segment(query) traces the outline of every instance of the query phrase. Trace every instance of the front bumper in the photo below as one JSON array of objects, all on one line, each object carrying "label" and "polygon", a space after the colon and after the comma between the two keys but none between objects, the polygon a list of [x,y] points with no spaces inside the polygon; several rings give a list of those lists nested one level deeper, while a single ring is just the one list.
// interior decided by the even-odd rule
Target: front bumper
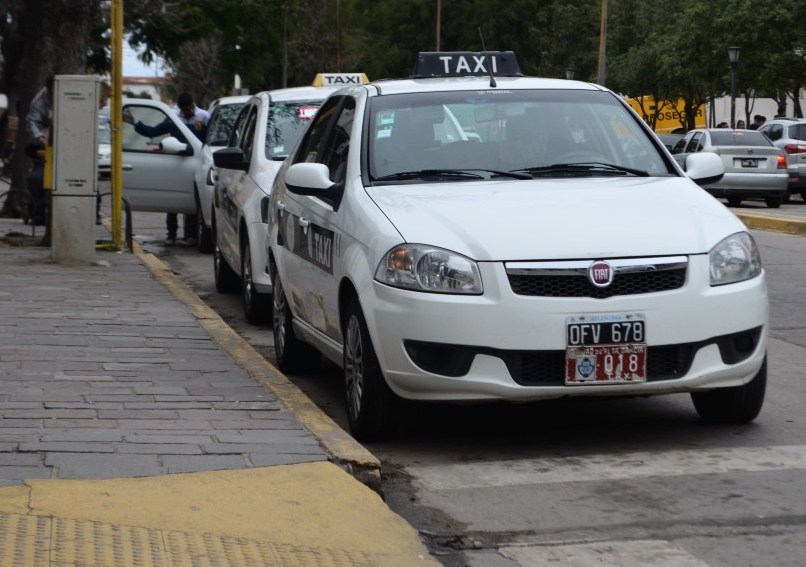
[{"label": "front bumper", "polygon": [[[764,275],[745,282],[712,288],[708,283],[708,256],[691,256],[685,282],[679,289],[604,298],[523,296],[514,293],[502,264],[480,264],[485,291],[483,296],[463,296],[421,293],[397,289],[373,282],[370,302],[364,302],[367,321],[381,366],[392,390],[404,398],[438,401],[509,400],[524,401],[572,396],[605,395],[642,395],[701,390],[739,385],[750,380],[760,368],[765,354],[768,331],[768,302]],[[593,313],[641,313],[646,319],[648,379],[643,383],[566,386],[563,378],[567,317]]]}]

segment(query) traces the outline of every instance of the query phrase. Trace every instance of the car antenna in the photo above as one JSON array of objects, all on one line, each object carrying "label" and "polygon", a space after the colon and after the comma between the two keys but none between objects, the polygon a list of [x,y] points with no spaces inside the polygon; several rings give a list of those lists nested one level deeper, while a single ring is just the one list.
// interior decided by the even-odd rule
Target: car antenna
[{"label": "car antenna", "polygon": [[478,30],[479,34],[485,59],[487,59],[487,63],[490,76],[490,87],[492,88],[496,87],[496,82],[492,70],[492,66],[487,53],[486,47],[484,43],[483,35],[482,34],[481,28],[479,25]]}]

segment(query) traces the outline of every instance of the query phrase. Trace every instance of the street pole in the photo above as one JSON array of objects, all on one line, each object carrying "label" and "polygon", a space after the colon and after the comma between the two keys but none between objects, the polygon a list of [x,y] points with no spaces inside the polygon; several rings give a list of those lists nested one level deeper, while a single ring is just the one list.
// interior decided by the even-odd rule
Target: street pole
[{"label": "street pole", "polygon": [[441,0],[437,0],[436,15],[436,28],[435,32],[436,38],[435,47],[435,51],[438,52],[440,51],[440,46],[441,24]]},{"label": "street pole", "polygon": [[731,106],[730,127],[735,129],[735,108],[737,92],[737,73],[740,48],[736,46],[728,47],[728,55],[730,63],[731,79]]},{"label": "street pole", "polygon": [[122,130],[122,71],[123,33],[123,0],[112,0],[110,17],[111,21],[110,45],[112,58],[111,89],[111,103],[110,113],[112,138],[111,187],[111,208],[112,240],[114,248],[119,251],[122,247]]},{"label": "street pole", "polygon": [[606,77],[606,58],[607,14],[608,10],[607,5],[607,0],[601,0],[601,11],[600,36],[598,70],[598,84],[604,86]]}]

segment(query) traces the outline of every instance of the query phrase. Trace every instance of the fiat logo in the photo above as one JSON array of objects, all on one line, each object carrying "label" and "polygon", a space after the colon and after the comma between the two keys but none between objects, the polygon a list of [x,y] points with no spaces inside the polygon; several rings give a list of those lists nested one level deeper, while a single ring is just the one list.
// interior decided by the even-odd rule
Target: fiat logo
[{"label": "fiat logo", "polygon": [[614,272],[610,264],[604,261],[597,261],[592,263],[588,269],[588,278],[593,285],[597,287],[607,287],[612,283]]}]

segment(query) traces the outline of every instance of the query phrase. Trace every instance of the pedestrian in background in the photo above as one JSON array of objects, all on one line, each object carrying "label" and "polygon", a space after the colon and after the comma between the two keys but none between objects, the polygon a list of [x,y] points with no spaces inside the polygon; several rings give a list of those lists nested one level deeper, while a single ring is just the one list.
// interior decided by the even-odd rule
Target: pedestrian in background
[{"label": "pedestrian in background", "polygon": [[[176,114],[180,119],[194,134],[201,142],[205,142],[210,114],[205,110],[197,107],[191,94],[184,91],[177,99],[177,105]],[[132,114],[124,111],[123,118],[124,122],[132,124],[136,132],[142,136],[153,137],[169,134],[175,137],[181,137],[180,133],[171,120],[167,118],[162,122],[154,126],[150,126],[133,119]],[[196,214],[184,214],[182,245],[194,247],[197,243],[197,234],[198,220]],[[167,235],[166,245],[177,245],[178,218],[176,213],[167,213],[166,220]]]},{"label": "pedestrian in background", "polygon": [[753,123],[747,128],[752,130],[756,130],[766,122],[766,117],[762,115],[755,115],[754,118]]},{"label": "pedestrian in background", "polygon": [[[26,129],[32,141],[24,149],[26,155],[34,161],[28,177],[28,191],[32,201],[31,221],[33,225],[46,225],[49,214],[49,195],[44,187],[44,171],[46,147],[53,118],[53,96],[54,76],[50,75],[47,79],[44,87],[36,94],[31,103],[25,121]],[[49,245],[49,232],[46,228],[46,233],[43,244]]]},{"label": "pedestrian in background", "polygon": [[743,120],[738,120],[736,123],[736,128],[739,129],[745,129],[746,127],[745,121]]}]

